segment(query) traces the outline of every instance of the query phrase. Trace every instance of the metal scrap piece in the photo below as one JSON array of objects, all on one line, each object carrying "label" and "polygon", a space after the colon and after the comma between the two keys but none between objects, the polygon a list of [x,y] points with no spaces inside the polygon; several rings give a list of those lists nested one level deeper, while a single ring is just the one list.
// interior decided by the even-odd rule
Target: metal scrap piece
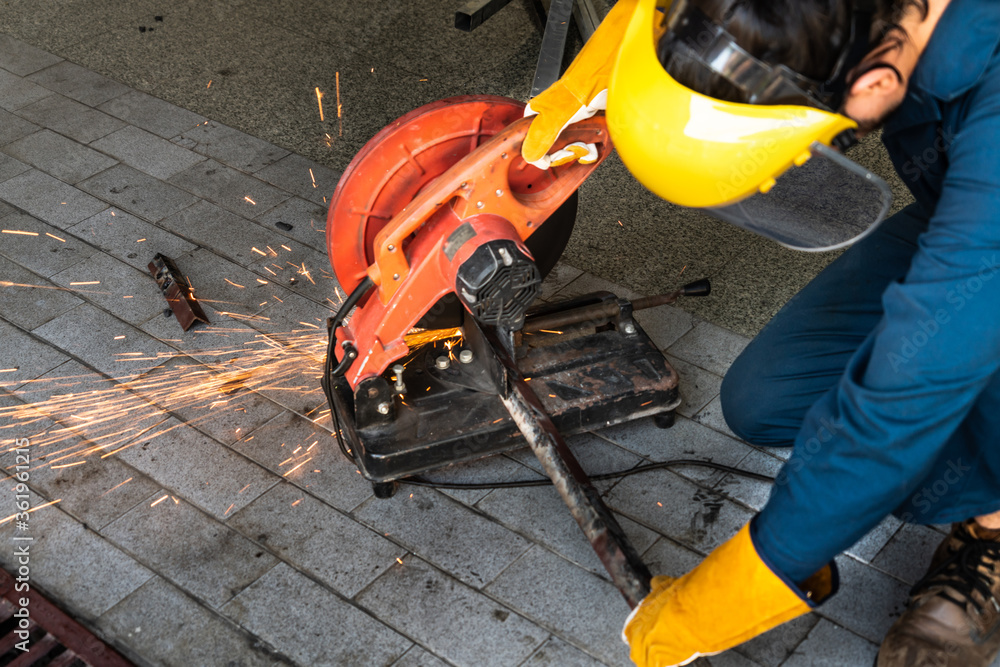
[{"label": "metal scrap piece", "polygon": [[148,265],[148,269],[156,281],[167,302],[184,331],[189,330],[197,320],[208,324],[209,320],[200,305],[194,297],[191,288],[185,282],[182,275],[174,262],[167,256],[157,253]]}]

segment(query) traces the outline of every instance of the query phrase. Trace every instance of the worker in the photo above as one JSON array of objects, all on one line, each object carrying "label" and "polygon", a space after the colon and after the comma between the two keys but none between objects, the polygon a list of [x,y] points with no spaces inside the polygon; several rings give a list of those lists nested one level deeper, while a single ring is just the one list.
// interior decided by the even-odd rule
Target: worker
[{"label": "worker", "polygon": [[[1000,315],[1000,3],[984,0],[883,0],[867,28],[862,9],[845,0],[676,0],[619,0],[559,83],[530,102],[537,114],[523,148],[524,158],[543,167],[561,128],[606,106],[609,129],[625,165],[651,190],[676,203],[699,207],[793,247],[812,249],[853,244],[784,307],[735,361],[721,386],[724,416],[735,433],[755,445],[793,448],[763,509],[739,532],[681,578],[654,577],[652,591],[627,620],[623,634],[639,667],[687,664],[699,656],[723,651],[815,608],[837,591],[836,557],[890,514],[921,524],[953,523],[877,654],[879,667],[970,667],[990,665],[1000,647]],[[880,224],[883,187],[863,187],[873,179],[838,151],[857,135],[879,129],[893,164],[916,201]],[[822,203],[840,200],[855,218],[838,220]],[[565,149],[548,163],[588,156],[586,146]],[[823,184],[795,175],[811,171],[835,175]],[[838,229],[832,238],[817,230],[818,218]],[[803,191],[813,187],[817,205],[803,206]],[[877,204],[868,208],[856,195],[860,189]],[[810,63],[834,68],[803,72]]]}]

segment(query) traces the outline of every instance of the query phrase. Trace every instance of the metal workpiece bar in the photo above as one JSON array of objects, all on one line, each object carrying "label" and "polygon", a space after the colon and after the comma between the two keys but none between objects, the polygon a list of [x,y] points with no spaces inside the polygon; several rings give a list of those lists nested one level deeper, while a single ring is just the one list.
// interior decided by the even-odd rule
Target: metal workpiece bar
[{"label": "metal workpiece bar", "polygon": [[532,87],[529,97],[534,97],[542,92],[558,80],[561,72],[561,68],[570,21],[573,11],[574,0],[551,0],[546,20],[539,56]]},{"label": "metal workpiece bar", "polygon": [[508,4],[511,0],[470,0],[457,11],[455,15],[455,27],[464,31],[472,31]]},{"label": "metal workpiece bar", "polygon": [[573,10],[573,16],[581,36],[584,42],[588,41],[602,20],[603,16],[596,6],[594,0],[577,0]]},{"label": "metal workpiece bar", "polygon": [[540,400],[522,376],[515,363],[494,331],[487,329],[482,331],[507,373],[500,393],[501,400],[584,533],[616,586],[633,609],[649,593],[651,574],[594,487],[547,414]]}]

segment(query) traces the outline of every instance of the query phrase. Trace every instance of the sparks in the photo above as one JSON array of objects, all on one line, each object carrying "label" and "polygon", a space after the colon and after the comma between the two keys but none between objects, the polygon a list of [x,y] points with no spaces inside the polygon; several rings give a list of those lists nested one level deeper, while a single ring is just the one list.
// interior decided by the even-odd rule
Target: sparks
[{"label": "sparks", "polygon": [[69,286],[88,285],[95,285],[100,284],[100,281],[83,281],[81,282],[74,282],[68,283],[71,285]]},{"label": "sparks", "polygon": [[397,557],[396,560],[400,565],[404,565],[404,563],[400,557]]},{"label": "sparks", "polygon": [[554,330],[539,330],[540,332],[554,334],[563,334],[563,332],[562,331]]},{"label": "sparks", "polygon": [[342,136],[343,132],[342,119],[342,109],[340,93],[339,74],[339,70],[335,74],[337,107],[338,127],[338,136]]},{"label": "sparks", "polygon": [[227,278],[223,279],[228,283],[239,288],[245,288],[245,286],[236,283],[232,281]]},{"label": "sparks", "polygon": [[618,222],[619,226],[624,227],[623,222],[622,224],[621,220],[616,221]]},{"label": "sparks", "polygon": [[206,88],[210,88],[211,84],[212,84],[213,80],[210,80],[207,85]]},{"label": "sparks", "polygon": [[252,205],[256,205],[256,202],[249,197],[250,196],[245,196],[244,199],[246,201],[252,204]]},{"label": "sparks", "polygon": [[46,231],[46,236],[48,236],[61,242],[65,243],[67,241],[66,240],[62,238],[47,232]]},{"label": "sparks", "polygon": [[286,472],[283,476],[286,477],[312,459],[311,456]]},{"label": "sparks", "polygon": [[165,500],[169,497],[169,494],[165,494],[165,495],[158,499],[152,503],[151,503],[150,507],[153,507]]},{"label": "sparks", "polygon": [[86,461],[79,461],[60,465],[52,465],[50,469],[60,469],[72,467],[86,463]]},{"label": "sparks", "polygon": [[142,238],[140,239],[139,239],[135,242],[139,243],[143,242],[147,240],[146,238]]},{"label": "sparks", "polygon": [[233,503],[225,510],[224,515],[224,516],[228,515],[228,514],[232,509],[234,507],[235,503]]},{"label": "sparks", "polygon": [[0,373],[2,373],[15,372],[19,370],[19,368],[9,368],[7,369],[0,369]]},{"label": "sparks", "polygon": [[315,89],[319,110],[320,118],[321,122],[324,122],[324,115],[323,106],[322,102],[323,94],[317,86]]},{"label": "sparks", "polygon": [[301,322],[300,320],[299,324],[316,329],[320,328],[319,327],[315,325],[305,322]]},{"label": "sparks", "polygon": [[25,235],[34,236],[38,236],[39,234],[35,232],[24,231],[20,230],[10,230],[4,229],[1,233],[12,234]]},{"label": "sparks", "polygon": [[129,477],[129,478],[120,483],[108,490],[102,494],[102,497],[115,490],[127,483],[131,481],[132,481],[133,477]]},{"label": "sparks", "polygon": [[298,505],[298,504],[302,502],[303,498],[300,498],[292,503],[291,506],[294,507]]},{"label": "sparks", "polygon": [[268,254],[260,250],[255,247],[251,247],[252,251],[266,257]]},{"label": "sparks", "polygon": [[313,171],[310,167],[309,172],[312,182],[313,189],[317,187],[316,181],[314,176]]}]

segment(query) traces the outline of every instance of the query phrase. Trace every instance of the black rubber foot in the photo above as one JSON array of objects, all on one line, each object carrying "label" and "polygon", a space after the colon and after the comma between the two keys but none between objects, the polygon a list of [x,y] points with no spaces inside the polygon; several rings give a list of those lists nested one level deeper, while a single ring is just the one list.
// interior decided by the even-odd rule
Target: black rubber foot
[{"label": "black rubber foot", "polygon": [[658,428],[665,429],[670,428],[675,424],[676,416],[674,411],[671,411],[654,415],[653,418],[654,423]]},{"label": "black rubber foot", "polygon": [[384,499],[391,498],[396,492],[398,484],[393,480],[392,482],[373,482],[372,486],[374,494],[377,498]]}]

